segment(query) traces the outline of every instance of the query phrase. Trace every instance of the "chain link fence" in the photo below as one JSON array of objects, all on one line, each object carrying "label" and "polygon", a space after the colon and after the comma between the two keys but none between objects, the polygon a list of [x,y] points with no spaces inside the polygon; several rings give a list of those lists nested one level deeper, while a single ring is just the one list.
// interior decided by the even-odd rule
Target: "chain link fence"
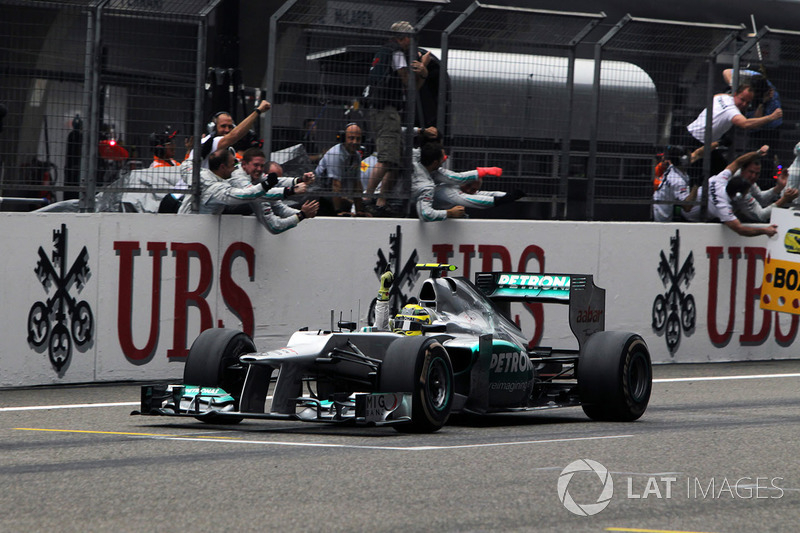
[{"label": "chain link fence", "polygon": [[440,90],[440,100],[448,100],[448,117],[440,117],[439,123],[446,134],[454,168],[464,170],[481,166],[501,166],[504,170],[502,178],[487,178],[483,185],[488,190],[524,190],[530,202],[541,202],[547,210],[540,214],[551,217],[563,215],[567,200],[567,179],[570,172],[569,157],[572,147],[588,140],[589,132],[583,119],[588,107],[590,61],[576,58],[576,48],[605,17],[604,13],[571,13],[488,5],[475,2],[463,14],[452,13],[453,19],[441,35],[441,52],[451,83],[448,94]]},{"label": "chain link fence", "polygon": [[[773,178],[779,168],[788,168],[800,153],[795,147],[800,139],[800,65],[800,32],[795,31],[774,29],[766,26],[750,33],[749,37],[734,55],[732,62],[733,74],[733,86],[737,85],[740,72],[745,74],[762,73],[768,79],[773,91],[777,92],[775,105],[780,104],[783,111],[782,119],[738,137],[735,146],[739,151],[754,150],[765,144],[771,147],[771,156],[762,160],[762,172],[759,183],[764,190],[774,185]],[[797,164],[790,176],[790,186],[800,187],[800,169]],[[752,106],[756,108],[765,88],[756,92]],[[763,113],[767,113],[771,109],[768,104]],[[751,108],[748,116],[753,112]]]},{"label": "chain link fence", "polygon": [[[592,221],[603,204],[611,204],[608,209],[620,209],[620,205],[626,205],[628,210],[637,212],[636,219],[647,220],[653,192],[654,155],[669,145],[685,146],[690,150],[700,144],[689,136],[686,127],[711,100],[714,88],[722,78],[716,67],[721,54],[735,50],[737,36],[745,30],[743,26],[704,24],[646,19],[626,16],[602,36],[595,45],[594,61],[597,78],[608,80],[607,87],[626,83],[630,88],[626,103],[610,102],[610,92],[601,82],[599,91],[594,92],[591,120],[596,132],[589,143],[586,218]],[[607,119],[611,114],[621,117],[621,123],[614,124]],[[628,123],[640,126],[636,128],[625,127]]]},{"label": "chain link fence", "polygon": [[[53,198],[54,191],[67,181],[78,194],[78,173],[65,172],[67,163],[80,165],[80,158],[67,158],[67,145],[73,152],[81,146],[81,138],[74,135],[68,140],[74,115],[84,115],[86,63],[91,41],[91,12],[85,3],[5,2],[0,7],[2,14],[0,25],[0,67],[3,71],[0,81],[0,114],[4,115],[0,137],[0,189],[3,195],[19,197],[19,202],[3,201],[3,209],[30,210],[29,203],[21,198],[30,198],[31,205],[39,205]],[[54,113],[56,107],[65,109],[64,113]]]},{"label": "chain link fence", "polygon": [[62,210],[154,210],[165,193],[183,189],[175,164],[182,162],[196,128],[202,124],[202,79],[204,75],[206,19],[218,1],[195,0],[132,2],[126,0],[68,1],[1,1],[0,6],[0,64],[4,70],[0,86],[0,100],[7,110],[0,138],[0,189],[5,209],[29,210],[31,205],[61,201]]},{"label": "chain link fence", "polygon": [[[376,68],[387,68],[387,74],[380,83],[388,86],[397,82],[391,79],[393,52],[415,58],[424,50],[419,48],[419,35],[447,3],[440,0],[379,0],[371,3],[338,1],[290,0],[273,16],[271,22],[267,82],[267,90],[275,106],[266,119],[272,150],[288,149],[299,144],[305,157],[295,157],[284,171],[296,173],[317,170],[317,179],[312,188],[313,195],[321,198],[320,214],[333,215],[345,212],[363,212],[362,191],[371,190],[369,181],[386,198],[396,214],[405,214],[410,190],[411,152],[415,127],[434,126],[437,112],[433,76],[421,92],[384,89],[373,83],[372,94],[365,95],[371,66],[381,45],[387,45],[388,54]],[[377,151],[379,120],[389,120],[388,107],[399,110],[388,128],[390,145],[400,143],[399,158],[385,154],[387,181],[383,183]],[[321,160],[324,154],[335,145],[346,141],[347,128],[360,136],[357,157],[345,154],[342,158]],[[407,24],[393,32],[393,24],[403,21]]]},{"label": "chain link fence", "polygon": [[[376,170],[376,127],[370,114],[376,100],[363,96],[379,46],[408,36],[401,51],[407,60],[431,53],[421,89],[407,92],[401,106],[401,156],[392,187],[376,190],[402,213],[409,213],[411,154],[415,127],[436,126],[443,135],[450,170],[463,171],[483,166],[503,167],[503,177],[485,177],[484,190],[524,191],[527,197],[501,210],[475,212],[472,216],[601,220],[649,220],[656,158],[668,145],[701,146],[685,129],[718,93],[730,90],[721,73],[730,68],[735,82],[747,70],[764,72],[779,92],[784,114],[782,121],[760,129],[734,132],[723,149],[728,158],[755,146],[769,144],[775,157],[763,165],[762,188],[769,188],[778,165],[789,166],[800,134],[800,32],[764,27],[692,23],[631,17],[609,21],[603,13],[575,13],[490,5],[477,2],[457,8],[446,0],[288,0],[270,18],[262,89],[244,88],[238,70],[208,67],[208,21],[220,0],[131,1],[127,0],[0,0],[0,116],[0,192],[3,210],[28,210],[49,201],[67,200],[74,209],[152,211],[166,193],[185,191],[176,168],[150,166],[173,159],[179,164],[201,137],[213,112],[224,110],[241,120],[263,95],[274,105],[260,120],[256,133],[289,176],[317,169],[324,153],[346,140],[345,130],[354,122],[361,134],[353,188],[340,192],[322,172],[311,194],[323,199],[325,215],[363,208],[338,199],[362,200]],[[706,159],[700,181],[709,177],[710,162]],[[391,29],[399,20],[409,24],[399,33]]]}]

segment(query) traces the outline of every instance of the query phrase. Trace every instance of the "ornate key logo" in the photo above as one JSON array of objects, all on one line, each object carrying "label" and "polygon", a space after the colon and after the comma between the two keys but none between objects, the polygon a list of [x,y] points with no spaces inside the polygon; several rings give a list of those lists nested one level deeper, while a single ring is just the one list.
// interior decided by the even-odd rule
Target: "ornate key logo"
[{"label": "ornate key logo", "polygon": [[85,346],[93,339],[93,315],[89,304],[83,300],[79,301],[70,294],[74,286],[80,292],[84,287],[90,275],[87,250],[84,246],[70,268],[66,271],[67,239],[66,225],[62,224],[61,229],[53,231],[54,248],[51,260],[41,246],[38,250],[39,260],[34,271],[48,296],[47,300],[35,302],[29,311],[28,320],[28,343],[37,348],[43,347],[46,343],[50,361],[57,372],[61,371],[70,360],[73,343],[79,347]]}]

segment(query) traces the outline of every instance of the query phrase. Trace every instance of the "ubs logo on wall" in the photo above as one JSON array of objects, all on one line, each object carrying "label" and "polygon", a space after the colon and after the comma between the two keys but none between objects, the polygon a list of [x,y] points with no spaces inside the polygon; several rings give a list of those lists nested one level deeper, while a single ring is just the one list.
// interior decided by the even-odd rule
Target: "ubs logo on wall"
[{"label": "ubs logo on wall", "polygon": [[691,251],[679,269],[679,252],[680,242],[679,231],[676,229],[675,236],[670,238],[670,254],[668,259],[661,250],[658,272],[666,291],[656,296],[652,309],[652,329],[656,334],[665,336],[667,346],[671,356],[675,354],[679,345],[682,333],[691,334],[695,328],[697,311],[694,297],[686,291],[695,273],[693,255]]},{"label": "ubs logo on wall", "polygon": [[88,263],[89,254],[84,246],[71,266],[67,269],[67,225],[62,224],[61,229],[53,231],[54,249],[50,258],[41,246],[38,250],[39,259],[34,271],[46,294],[46,300],[35,302],[30,309],[27,323],[28,335],[27,342],[41,353],[46,349],[50,360],[56,371],[60,373],[69,362],[71,357],[73,344],[85,350],[93,338],[93,315],[89,304],[72,296],[73,288],[79,292],[83,289],[90,275]]}]

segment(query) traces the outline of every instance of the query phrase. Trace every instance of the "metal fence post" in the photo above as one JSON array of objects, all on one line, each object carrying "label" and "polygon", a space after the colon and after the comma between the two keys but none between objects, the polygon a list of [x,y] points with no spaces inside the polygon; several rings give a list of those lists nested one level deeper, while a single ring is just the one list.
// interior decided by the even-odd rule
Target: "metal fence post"
[{"label": "metal fence post", "polygon": [[[94,33],[92,37],[92,55],[89,59],[91,67],[91,74],[88,81],[89,85],[88,128],[88,135],[84,135],[84,143],[82,151],[81,176],[81,183],[83,187],[80,199],[80,212],[93,212],[95,208],[99,130],[99,121],[103,119],[99,115],[100,60],[102,41],[102,10],[109,0],[99,0],[91,7],[94,15],[93,27]],[[84,164],[86,170],[84,174]]]},{"label": "metal fence post", "polygon": [[[278,23],[282,17],[294,7],[298,0],[288,0],[270,17],[269,28],[266,73],[266,94],[265,99],[275,105],[276,87],[275,88],[276,81],[275,76],[278,28]],[[269,112],[261,116],[262,131],[264,138],[264,146],[269,154],[272,150],[272,131],[273,121],[272,117],[273,113]]]},{"label": "metal fence post", "polygon": [[603,46],[613,38],[631,19],[631,15],[627,14],[596,43],[594,51],[594,68],[590,124],[590,142],[588,166],[587,172],[586,219],[590,221],[594,219],[595,197],[595,186],[597,171],[597,161],[599,126],[600,110],[601,72],[602,63]]},{"label": "metal fence post", "polygon": [[[559,166],[559,196],[563,201],[563,211],[560,218],[566,219],[568,208],[568,185],[570,165],[570,161],[574,99],[576,48],[580,43],[600,22],[602,18],[588,21],[590,22],[569,42],[566,88],[567,86],[567,118],[563,130],[561,152]],[[604,18],[606,14],[601,12],[599,15]]]},{"label": "metal fence post", "polygon": [[[84,109],[89,119],[96,98],[93,82],[94,83],[96,35],[94,28],[97,18],[97,2],[89,6],[87,10],[87,26],[84,65],[84,79],[82,100]],[[80,159],[80,175],[79,182],[81,186],[79,193],[79,208],[82,213],[88,211],[89,207],[87,188],[90,170],[89,157],[85,156]],[[88,154],[90,146],[90,133],[87,131],[82,138],[81,154]],[[92,123],[90,119],[86,121],[88,129]]]},{"label": "metal fence post", "polygon": [[[449,44],[449,35],[455,32],[464,21],[482,4],[476,0],[453,20],[453,21],[442,33],[440,41],[441,53],[440,63],[442,71],[446,74],[448,66]],[[443,137],[447,134],[446,114],[447,104],[447,83],[440,83],[438,94],[438,100],[440,104],[437,111],[437,129]]]}]

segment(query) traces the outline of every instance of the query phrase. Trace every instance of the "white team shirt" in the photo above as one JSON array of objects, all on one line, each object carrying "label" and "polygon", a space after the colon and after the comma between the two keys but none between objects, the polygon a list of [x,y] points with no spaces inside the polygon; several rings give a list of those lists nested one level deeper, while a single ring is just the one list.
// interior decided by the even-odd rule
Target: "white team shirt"
[{"label": "white team shirt", "polygon": [[402,69],[407,68],[408,64],[407,65],[406,55],[405,51],[401,50],[397,50],[393,52],[392,61],[392,66],[393,70],[397,71]]},{"label": "white team shirt", "polygon": [[[662,182],[658,188],[653,194],[653,201],[678,202],[684,202],[690,193],[688,182],[688,178],[685,173],[675,166],[671,165],[664,174]],[[653,203],[653,214],[655,222],[669,222],[673,220],[674,207],[674,203]]]},{"label": "white team shirt", "polygon": [[[215,137],[205,136],[201,141],[201,153],[205,154],[201,162],[201,168],[209,169],[208,159],[208,155],[214,152],[218,149],[218,145],[223,136],[213,136]],[[192,149],[186,159],[189,160],[193,160],[193,151]],[[211,143],[209,149],[206,144],[206,143]]]},{"label": "white team shirt", "polygon": [[[731,94],[716,94],[713,99],[712,120],[712,142],[718,141],[731,127],[733,118],[738,115],[743,115],[734,104],[734,98]],[[707,109],[704,109],[696,119],[687,128],[691,135],[700,142],[704,142],[706,118]]]},{"label": "white team shirt", "polygon": [[718,218],[722,223],[737,220],[733,208],[731,199],[726,191],[726,187],[732,176],[731,171],[726,169],[719,174],[709,179],[708,209],[709,217],[714,218]]}]

